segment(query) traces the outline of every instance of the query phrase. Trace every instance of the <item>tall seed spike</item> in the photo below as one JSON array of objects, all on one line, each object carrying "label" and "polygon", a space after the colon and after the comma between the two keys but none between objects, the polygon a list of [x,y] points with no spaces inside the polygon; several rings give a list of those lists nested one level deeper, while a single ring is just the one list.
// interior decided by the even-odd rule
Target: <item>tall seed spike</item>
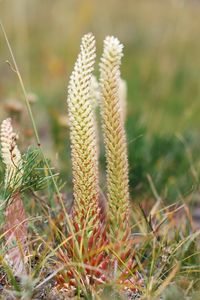
[{"label": "tall seed spike", "polygon": [[123,46],[116,37],[107,36],[104,42],[104,48],[100,64],[100,78],[101,100],[101,112],[104,137],[107,163],[107,187],[108,191],[107,194],[109,210],[108,213],[108,217],[110,224],[110,232],[111,238],[115,239],[124,235],[129,229],[129,199],[128,176],[127,146],[122,114],[120,110],[119,92],[120,76],[120,69],[121,59],[123,55]]},{"label": "tall seed spike", "polygon": [[74,192],[74,205],[73,212],[75,221],[79,224],[87,217],[91,220],[96,218],[98,220],[97,214],[99,213],[98,202],[99,195],[98,184],[98,169],[97,146],[95,130],[94,114],[92,100],[92,93],[91,89],[92,79],[92,74],[96,55],[95,42],[94,36],[90,33],[83,36],[79,54],[70,79],[68,90],[68,109],[70,125],[71,150]]}]

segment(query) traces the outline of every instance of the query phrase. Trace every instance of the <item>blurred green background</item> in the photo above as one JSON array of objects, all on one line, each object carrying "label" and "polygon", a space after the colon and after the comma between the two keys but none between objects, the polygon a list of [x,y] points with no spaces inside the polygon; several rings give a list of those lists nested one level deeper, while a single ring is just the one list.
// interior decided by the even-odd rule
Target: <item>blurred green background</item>
[{"label": "blurred green background", "polygon": [[[70,184],[71,180],[69,144],[69,131],[66,118],[66,101],[68,80],[79,50],[80,40],[83,34],[90,31],[95,34],[97,42],[98,62],[102,51],[103,40],[106,35],[116,35],[124,45],[124,56],[122,66],[122,77],[127,81],[128,91],[127,128],[129,154],[131,191],[133,198],[150,198],[152,194],[147,177],[149,173],[156,188],[164,200],[170,202],[183,198],[187,198],[198,191],[200,164],[200,52],[200,1],[190,0],[91,0],[0,0],[0,15],[10,41],[25,83],[27,90],[31,93],[31,97],[39,100],[32,105],[46,154],[51,157],[52,163],[60,169],[64,179]],[[2,32],[0,35],[0,119],[11,114],[23,114],[15,119],[21,120],[20,130],[22,146],[31,143],[31,126],[25,112],[16,112],[16,107],[23,100],[18,81],[15,74],[5,61],[10,60],[8,50]],[[101,160],[101,166],[105,165],[102,153]],[[96,67],[96,76],[98,72]]]}]

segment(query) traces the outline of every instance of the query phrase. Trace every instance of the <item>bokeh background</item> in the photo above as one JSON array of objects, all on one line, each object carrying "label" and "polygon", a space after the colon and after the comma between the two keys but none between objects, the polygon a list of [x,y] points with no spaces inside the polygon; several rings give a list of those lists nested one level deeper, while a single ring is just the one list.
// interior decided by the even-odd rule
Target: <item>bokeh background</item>
[{"label": "bokeh background", "polygon": [[[127,82],[128,91],[127,130],[129,154],[131,195],[135,199],[152,199],[152,183],[163,200],[170,203],[174,201],[190,201],[198,198],[198,188],[200,165],[200,19],[200,1],[190,0],[77,0],[0,0],[0,15],[12,47],[27,90],[31,100],[35,117],[40,133],[45,151],[52,160],[52,164],[59,169],[69,189],[71,180],[69,141],[69,131],[67,123],[67,112],[66,101],[68,80],[79,50],[80,39],[83,34],[91,31],[95,34],[97,42],[97,60],[99,60],[102,50],[103,40],[106,35],[116,35],[124,45],[124,56],[122,66],[122,76]],[[0,34],[0,118],[14,115],[20,135],[21,147],[25,147],[32,143],[31,124],[25,111],[23,99],[19,83],[14,72],[6,62],[10,58],[6,43],[1,31]],[[103,171],[105,163],[102,148],[100,159]],[[98,78],[98,67],[96,73]]]}]

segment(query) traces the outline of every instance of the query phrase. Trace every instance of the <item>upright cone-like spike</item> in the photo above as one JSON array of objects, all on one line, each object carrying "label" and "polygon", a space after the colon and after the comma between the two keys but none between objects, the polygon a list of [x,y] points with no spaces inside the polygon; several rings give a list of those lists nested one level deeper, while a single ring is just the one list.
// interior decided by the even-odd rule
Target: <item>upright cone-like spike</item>
[{"label": "upright cone-like spike", "polygon": [[107,194],[109,208],[108,217],[110,224],[110,235],[115,239],[120,237],[122,238],[128,233],[129,229],[128,219],[129,211],[128,171],[127,147],[122,114],[120,110],[119,92],[120,76],[120,68],[123,46],[117,38],[108,36],[105,40],[103,53],[100,64],[100,77],[101,99],[101,112],[103,123],[104,138],[106,151],[107,169],[107,182],[108,196]]},{"label": "upright cone-like spike", "polygon": [[83,227],[83,223],[87,220],[87,226],[93,226],[98,223],[99,217],[99,207],[98,200],[99,196],[98,185],[98,169],[97,146],[95,130],[94,113],[91,87],[92,83],[92,75],[95,58],[95,41],[93,35],[89,33],[82,38],[80,53],[74,67],[74,70],[70,79],[68,91],[68,107],[70,126],[71,149],[73,174],[74,196],[73,221],[77,223],[79,227]]}]

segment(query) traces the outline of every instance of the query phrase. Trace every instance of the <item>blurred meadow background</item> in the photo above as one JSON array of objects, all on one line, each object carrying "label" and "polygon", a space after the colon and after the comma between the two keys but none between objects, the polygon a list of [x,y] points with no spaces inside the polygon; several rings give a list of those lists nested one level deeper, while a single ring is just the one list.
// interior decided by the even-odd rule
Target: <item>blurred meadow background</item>
[{"label": "blurred meadow background", "polygon": [[[69,145],[69,134],[66,102],[69,77],[78,53],[81,36],[88,32],[93,32],[96,37],[97,43],[98,61],[102,51],[103,40],[106,35],[116,35],[124,45],[124,56],[122,66],[122,78],[126,80],[128,93],[126,122],[129,150],[131,194],[133,199],[149,199],[160,196],[164,202],[169,203],[176,201],[196,201],[198,197],[198,186],[200,170],[200,20],[200,1],[186,0],[83,0],[0,0],[0,15],[9,39],[32,104],[34,114],[46,154],[51,158],[52,164],[59,169],[69,190],[71,185],[71,171]],[[30,121],[27,115],[20,87],[16,75],[6,61],[11,59],[2,32],[0,32],[0,114],[1,120],[7,116],[14,116],[17,124],[21,143],[23,148],[32,143],[33,135]],[[100,162],[103,170],[105,164],[102,148]]]}]

